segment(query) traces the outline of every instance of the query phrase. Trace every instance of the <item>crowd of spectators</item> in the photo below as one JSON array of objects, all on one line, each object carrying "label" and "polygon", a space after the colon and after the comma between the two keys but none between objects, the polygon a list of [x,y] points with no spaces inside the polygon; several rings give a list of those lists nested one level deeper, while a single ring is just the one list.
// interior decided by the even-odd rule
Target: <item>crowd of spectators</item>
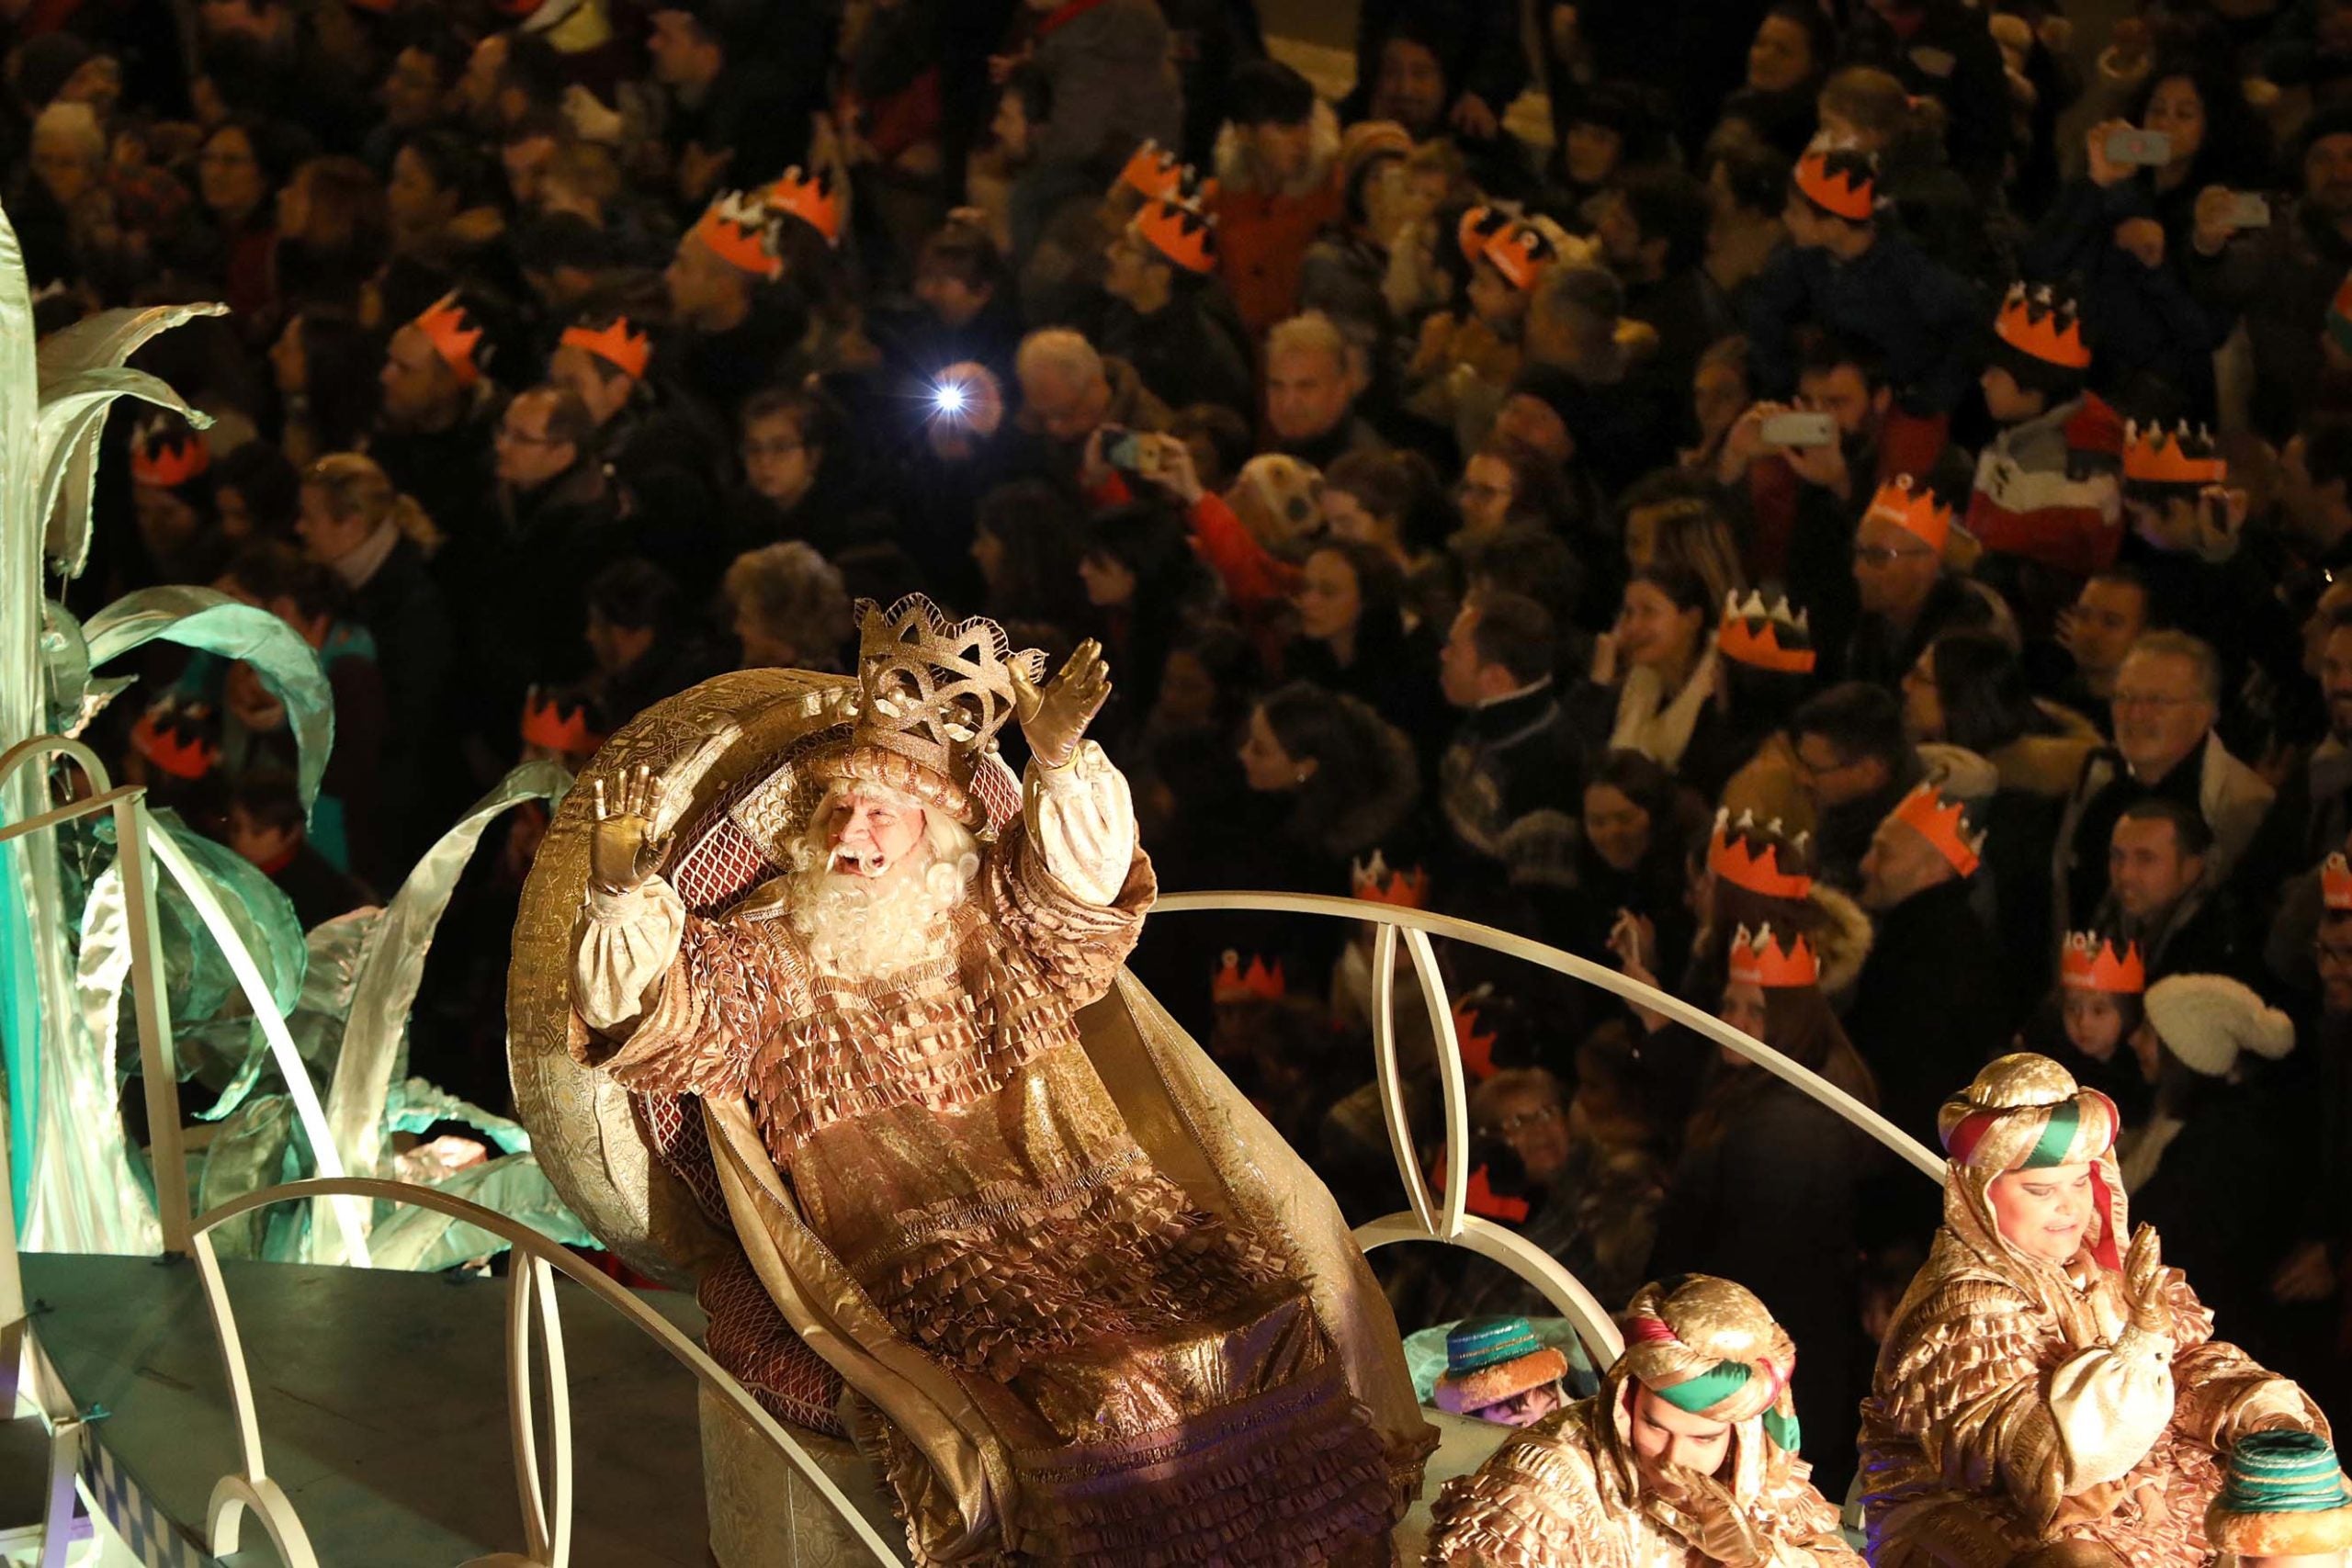
[{"label": "crowd of spectators", "polygon": [[[2020,1039],[2122,1104],[2133,1199],[2242,1344],[2343,1412],[2352,1295],[2352,875],[2326,873],[2352,828],[2352,33],[2342,0],[2154,0],[2096,39],[2040,0],[1756,0],[1739,10],[1540,3],[1536,40],[1504,0],[1363,0],[1353,90],[1334,98],[1270,54],[1247,0],[10,0],[5,195],[46,332],[107,306],[225,301],[138,355],[211,420],[118,414],[77,610],[155,584],[209,584],[277,614],[314,647],[334,691],[336,743],[316,812],[300,809],[285,707],[243,664],[153,653],[162,696],[101,727],[156,798],[255,861],[315,923],[385,894],[465,806],[526,756],[579,764],[638,710],[730,667],[845,668],[855,600],[920,590],[1053,653],[1101,637],[1118,688],[1094,732],[1129,775],[1162,886],[1353,894],[1469,918],[1652,979],[1817,1072],[1932,1147],[1938,1103]],[[1473,1074],[1474,1204],[1561,1257],[1613,1308],[1644,1279],[1690,1269],[1741,1280],[1798,1339],[1802,1406],[1852,1409],[1877,1326],[1934,1222],[1931,1187],[1831,1111],[1665,1019],[1468,946],[1441,944]],[[1363,1041],[1378,988],[1365,937],[1342,921],[1165,916],[1136,963],[1361,1218],[1400,1206]],[[460,890],[414,1022],[416,1070],[501,1104],[504,937],[543,818],[527,813]],[[1408,1326],[1519,1302],[1500,1275],[1383,1257]],[[1807,1421],[1819,1480],[1844,1486],[1851,1423]]]}]

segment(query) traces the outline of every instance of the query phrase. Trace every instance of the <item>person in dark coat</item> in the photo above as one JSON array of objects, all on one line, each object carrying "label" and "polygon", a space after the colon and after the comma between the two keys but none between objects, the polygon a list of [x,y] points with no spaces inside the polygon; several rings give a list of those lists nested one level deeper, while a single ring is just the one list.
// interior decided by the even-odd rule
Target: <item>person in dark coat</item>
[{"label": "person in dark coat", "polygon": [[1896,1125],[1931,1148],[1938,1147],[1937,1111],[1954,1082],[1965,1081],[2010,1039],[2000,950],[1972,906],[1970,880],[1979,865],[1984,839],[1958,804],[1947,802],[1933,784],[1921,784],[1882,823],[1862,863],[1860,901],[1876,921],[1875,941],[1864,964],[1846,1024],[1878,1080],[1884,1112]]},{"label": "person in dark coat", "polygon": [[2109,891],[2093,921],[2099,929],[2115,931],[2142,945],[2151,982],[2174,974],[2246,975],[2253,962],[2233,894],[2210,885],[2206,874],[2213,842],[2212,833],[2196,809],[2166,797],[2150,795],[2127,807],[2112,828],[2108,859]]},{"label": "person in dark coat", "polygon": [[1150,201],[1110,243],[1102,286],[1112,301],[1097,339],[1102,351],[1129,362],[1150,391],[1171,409],[1209,402],[1248,416],[1254,412],[1255,392],[1245,329],[1217,277],[1215,221],[1170,201]]},{"label": "person in dark coat", "polygon": [[[1838,1412],[1856,1403],[1866,1382],[1868,1353],[1859,1306],[1858,1188],[1875,1147],[1838,1113],[1796,1087],[1728,1051],[1721,1051],[1668,1188],[1652,1258],[1653,1273],[1704,1272],[1739,1278],[1804,1345],[1793,1382],[1800,1408]],[[1736,932],[1719,1017],[1868,1104],[1876,1105],[1871,1076],[1817,987],[1818,967],[1809,945],[1792,936]],[[1855,1463],[1854,1423],[1832,1419],[1808,1432],[1804,1452],[1827,1495],[1842,1495]]]},{"label": "person in dark coat", "polygon": [[1500,592],[1475,595],[1456,615],[1440,654],[1440,682],[1446,701],[1463,712],[1459,724],[1440,757],[1437,802],[1447,829],[1455,875],[1505,877],[1515,850],[1523,854],[1532,840],[1569,843],[1585,767],[1581,749],[1561,705],[1554,673],[1556,642],[1552,616],[1541,604],[1522,594]]},{"label": "person in dark coat", "polygon": [[355,878],[335,869],[307,840],[305,815],[292,775],[278,770],[260,770],[248,774],[232,788],[228,821],[229,846],[266,874],[292,904],[299,923],[305,931],[376,900],[372,891]]},{"label": "person in dark coat", "polygon": [[1921,777],[1921,764],[1905,732],[1901,708],[1892,696],[1874,686],[1849,681],[1819,693],[1798,706],[1787,728],[1796,771],[1815,808],[1815,852],[1819,878],[1849,893],[1862,886],[1861,863],[1883,821]]},{"label": "person in dark coat", "polygon": [[1283,673],[1363,700],[1427,752],[1442,743],[1444,703],[1439,690],[1437,637],[1427,625],[1408,628],[1403,613],[1404,575],[1387,553],[1372,545],[1333,538],[1306,556],[1296,597],[1300,633],[1283,651]]}]

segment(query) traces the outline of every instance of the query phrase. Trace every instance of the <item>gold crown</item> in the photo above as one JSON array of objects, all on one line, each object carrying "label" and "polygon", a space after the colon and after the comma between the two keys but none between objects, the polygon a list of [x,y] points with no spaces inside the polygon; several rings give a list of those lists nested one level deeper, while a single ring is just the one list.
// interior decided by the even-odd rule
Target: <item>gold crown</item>
[{"label": "gold crown", "polygon": [[1466,998],[1455,1000],[1451,1010],[1458,1044],[1464,1067],[1475,1081],[1482,1081],[1494,1076],[1498,1069],[1492,1055],[1498,1039],[1496,1031],[1480,1031],[1480,1012],[1475,1004]]},{"label": "gold crown", "polygon": [[1755,668],[1788,673],[1807,673],[1815,668],[1816,653],[1810,644],[1809,619],[1804,611],[1792,611],[1784,595],[1768,605],[1758,592],[1751,592],[1744,603],[1736,590],[1727,594],[1724,616],[1718,630],[1717,648],[1724,657]]},{"label": "gold crown", "polygon": [[1212,1001],[1221,1003],[1255,999],[1280,1001],[1287,996],[1283,967],[1279,960],[1270,964],[1259,954],[1251,954],[1245,971],[1238,950],[1226,951],[1219,970],[1213,981]]},{"label": "gold crown", "polygon": [[2022,282],[2011,285],[1996,321],[1996,333],[2003,342],[2020,352],[2061,368],[2085,370],[2091,364],[2091,355],[2083,338],[2075,307],[2071,301],[2057,299],[2046,284],[2030,291]]},{"label": "gold crown", "polygon": [[979,616],[954,623],[926,594],[906,595],[886,609],[869,599],[859,603],[860,649],[854,723],[843,749],[811,764],[818,777],[863,779],[907,793],[973,827],[994,826],[1018,812],[1018,784],[996,753],[995,736],[1015,710],[1014,669],[1034,680],[1042,673],[1042,655],[1034,650],[1012,652],[999,624]]},{"label": "gold crown", "polygon": [[1744,924],[1737,929],[1728,954],[1728,977],[1733,984],[1751,984],[1766,989],[1789,989],[1815,986],[1819,976],[1819,963],[1808,942],[1801,933],[1791,946],[1782,949],[1767,923],[1751,932]]},{"label": "gold crown", "polygon": [[1155,140],[1146,139],[1132,153],[1121,171],[1120,183],[1148,199],[1174,198],[1186,184],[1186,169],[1175,152],[1160,148]]},{"label": "gold crown", "polygon": [[714,198],[695,223],[692,233],[716,254],[740,270],[773,282],[781,276],[785,265],[778,253],[775,220],[756,196],[729,190]]},{"label": "gold crown", "polygon": [[1485,205],[1477,205],[1464,210],[1457,223],[1457,242],[1464,262],[1474,264],[1484,255],[1488,242],[1508,230],[1513,221],[1509,212]]},{"label": "gold crown", "polygon": [[2169,434],[2160,424],[2141,425],[2127,421],[2122,458],[2122,476],[2127,482],[2202,487],[2222,482],[2227,477],[2227,462],[2214,450],[2209,432],[2192,434],[2184,421]]},{"label": "gold crown", "polygon": [[824,238],[829,246],[838,246],[842,222],[841,194],[831,173],[823,170],[808,176],[797,165],[788,168],[768,189],[765,199],[769,209],[796,217],[809,224]]},{"label": "gold crown", "polygon": [[1891,523],[1921,541],[1940,555],[1948,544],[1952,520],[1951,508],[1939,502],[1931,490],[1915,488],[1915,481],[1908,474],[1896,476],[1880,487],[1864,516]]},{"label": "gold crown", "polygon": [[1418,910],[1426,908],[1430,880],[1425,869],[1417,866],[1409,871],[1392,871],[1381,852],[1375,848],[1368,861],[1351,861],[1351,890],[1355,898]]},{"label": "gold crown", "polygon": [[137,428],[130,447],[131,477],[136,484],[166,489],[176,488],[206,473],[210,466],[209,446],[202,437],[176,419],[160,415]]},{"label": "gold crown", "polygon": [[564,699],[534,684],[527,692],[519,731],[524,743],[560,753],[589,754],[597,750],[607,737],[591,726],[589,705],[577,698]]},{"label": "gold crown", "polygon": [[445,363],[461,386],[469,387],[479,380],[482,370],[478,355],[484,329],[473,319],[457,291],[451,290],[414,318],[413,324],[426,336],[437,355]]},{"label": "gold crown", "polygon": [[607,325],[597,329],[580,323],[566,328],[560,337],[558,345],[581,349],[636,379],[643,379],[649,367],[652,351],[650,334],[635,327],[626,316],[617,316]]},{"label": "gold crown", "polygon": [[1202,212],[1170,199],[1152,199],[1134,221],[1142,239],[1172,265],[1196,275],[1206,275],[1216,270],[1217,247],[1215,220]]},{"label": "gold crown", "polygon": [[1801,159],[1792,176],[1800,191],[1819,209],[1851,222],[1867,222],[1872,218],[1875,206],[1875,182],[1866,154],[1849,152],[1839,160],[1843,166],[1832,169],[1827,150],[1808,151]]},{"label": "gold crown", "polygon": [[2067,935],[2062,953],[2062,987],[2110,994],[2141,994],[2146,987],[2144,963],[2136,942],[2128,942],[2120,954],[2111,941],[2091,932],[2074,932]]},{"label": "gold crown", "polygon": [[1920,833],[1962,878],[1973,874],[1980,863],[1985,834],[1970,829],[1962,803],[1945,800],[1934,782],[1923,782],[1906,795],[1891,815]]},{"label": "gold crown", "polygon": [[2322,886],[2324,908],[2332,912],[2352,912],[2352,864],[2348,864],[2345,854],[2339,852],[2329,856],[2322,869]]},{"label": "gold crown", "polygon": [[[1709,849],[1710,874],[1760,897],[1796,900],[1809,897],[1814,880],[1807,873],[1781,871],[1779,819],[1775,819],[1758,830],[1752,812],[1744,812],[1735,824],[1727,808],[1719,808]],[[1808,835],[1801,833],[1788,845],[1792,852],[1801,852]],[[1764,835],[1759,848],[1750,849],[1750,837],[1760,832]]]}]

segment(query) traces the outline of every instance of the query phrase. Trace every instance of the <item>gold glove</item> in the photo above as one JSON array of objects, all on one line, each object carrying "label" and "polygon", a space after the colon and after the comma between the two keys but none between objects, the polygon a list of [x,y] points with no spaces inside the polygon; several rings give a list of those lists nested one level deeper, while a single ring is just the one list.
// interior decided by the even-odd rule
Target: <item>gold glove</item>
[{"label": "gold glove", "polygon": [[1035,757],[1051,768],[1066,767],[1077,752],[1089,724],[1105,703],[1112,688],[1099,641],[1090,638],[1080,644],[1041,691],[1016,664],[1009,666],[1015,689],[1015,714]]},{"label": "gold glove", "polygon": [[2136,1228],[2124,1260],[2124,1281],[2132,1325],[2144,1334],[2170,1337],[2173,1315],[2165,1299],[2166,1284],[2157,1233],[2145,1222]]},{"label": "gold glove", "polygon": [[590,841],[590,874],[593,885],[610,895],[631,892],[650,878],[661,864],[670,847],[669,835],[655,836],[654,820],[660,810],[662,794],[648,765],[640,764],[621,773],[608,794],[605,779],[599,777],[593,784],[594,823]]}]

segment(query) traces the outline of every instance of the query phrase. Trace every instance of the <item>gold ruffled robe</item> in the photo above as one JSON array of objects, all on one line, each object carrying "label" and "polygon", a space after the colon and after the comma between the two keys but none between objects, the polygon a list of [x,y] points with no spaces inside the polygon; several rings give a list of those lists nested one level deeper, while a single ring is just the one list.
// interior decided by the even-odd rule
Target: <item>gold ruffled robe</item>
[{"label": "gold ruffled robe", "polygon": [[[1546,1417],[1510,1438],[1476,1473],[1447,1483],[1435,1506],[1426,1568],[1687,1568],[1713,1559],[1699,1555],[1690,1542],[1707,1532],[1693,1514],[1644,1490],[1635,1472],[1629,1428],[1632,1380],[1612,1372],[1598,1394]],[[1862,1568],[1862,1561],[1838,1535],[1837,1512],[1812,1485],[1807,1467],[1765,1444],[1753,1419],[1736,1425],[1729,1478],[1709,1488],[1706,1507],[1736,1509],[1767,1555],[1753,1561],[1753,1568]]]},{"label": "gold ruffled robe", "polygon": [[[693,919],[659,879],[623,899],[593,895],[580,933],[575,978],[583,1018],[629,1039],[604,1066],[628,1088],[749,1103],[751,1122],[813,1235],[866,1296],[820,1317],[871,1307],[950,1381],[944,1403],[968,1402],[963,1424],[992,1433],[978,1475],[938,1473],[926,1445],[865,1406],[851,1418],[890,1475],[919,1560],[1129,1564],[1385,1562],[1386,1538],[1427,1451],[1390,1452],[1354,1397],[1301,1280],[1246,1226],[1204,1213],[1143,1153],[1082,1049],[1071,1014],[1110,987],[1155,892],[1118,777],[1091,744],[1070,770],[1031,770],[1023,818],[989,849],[936,961],[865,982],[819,972],[788,918]],[[758,1185],[738,1179],[729,1193],[741,1231]],[[974,1492],[992,1497],[995,1518],[975,1520]]]},{"label": "gold ruffled robe", "polygon": [[[2213,1321],[2177,1269],[2165,1270],[2172,1329],[2170,1356],[2131,1329],[2122,1277],[2093,1258],[2090,1244],[2064,1269],[2033,1260],[2003,1244],[1987,1219],[1948,1185],[1945,1224],[1892,1322],[1862,1414],[1861,1462],[1871,1561],[1879,1568],[2004,1568],[2016,1555],[2041,1544],[2081,1540],[2107,1546],[2137,1568],[2200,1568],[2217,1558],[2205,1538],[2204,1513],[2223,1479],[2216,1457],[2245,1432],[2268,1423],[2327,1431],[2325,1419],[2297,1386],[2212,1336]],[[2119,1198],[2109,1222],[2120,1235],[2125,1225]]]}]

